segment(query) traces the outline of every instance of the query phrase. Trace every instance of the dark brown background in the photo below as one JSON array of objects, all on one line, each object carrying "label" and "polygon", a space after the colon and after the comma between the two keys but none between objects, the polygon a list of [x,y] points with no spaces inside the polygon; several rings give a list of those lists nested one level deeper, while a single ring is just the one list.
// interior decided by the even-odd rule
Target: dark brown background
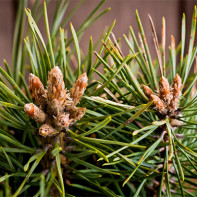
[{"label": "dark brown background", "polygon": [[[170,43],[170,37],[172,33],[175,36],[176,44],[180,41],[180,33],[182,13],[185,12],[187,21],[187,30],[191,29],[190,28],[190,23],[194,5],[197,1],[187,0],[118,0],[107,0],[101,10],[104,10],[104,8],[111,7],[111,11],[109,12],[95,23],[92,27],[88,29],[80,43],[81,48],[87,53],[88,43],[89,37],[92,35],[94,43],[102,33],[105,27],[111,25],[115,18],[117,20],[115,27],[113,31],[117,37],[121,37],[123,43],[124,40],[122,34],[128,35],[129,27],[131,25],[137,34],[138,30],[135,15],[135,10],[138,10],[142,21],[149,45],[153,45],[151,31],[147,15],[149,12],[153,19],[159,40],[160,42],[161,34],[161,20],[163,15],[166,19],[167,33],[167,45],[171,44]],[[12,42],[14,27],[15,18],[17,7],[17,0],[0,0],[0,65],[2,66],[4,57],[11,65]],[[99,2],[98,0],[87,0],[72,18],[71,20],[76,30],[83,21],[93,9]],[[48,13],[51,24],[55,7],[56,0],[52,0],[48,7]],[[71,0],[68,9],[69,12],[80,0]],[[41,20],[39,24],[42,33],[45,34],[43,20]],[[28,0],[28,7],[31,7],[33,0]],[[189,31],[187,31],[187,37],[189,37]],[[126,48],[124,44],[122,44],[123,48]],[[126,49],[123,50],[127,52]]]}]

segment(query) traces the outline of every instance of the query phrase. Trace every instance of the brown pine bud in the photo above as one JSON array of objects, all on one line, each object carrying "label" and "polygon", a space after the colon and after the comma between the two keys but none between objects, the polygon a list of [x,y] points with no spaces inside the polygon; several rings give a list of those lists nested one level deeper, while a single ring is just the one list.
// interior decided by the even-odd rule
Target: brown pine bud
[{"label": "brown pine bud", "polygon": [[86,108],[78,107],[80,108],[74,107],[72,108],[71,108],[69,112],[70,114],[70,121],[72,124],[76,122],[76,121],[80,119],[84,116]]},{"label": "brown pine bud", "polygon": [[169,106],[168,107],[170,112],[173,113],[178,109],[178,107],[179,99],[173,98],[171,101]]},{"label": "brown pine bud", "polygon": [[165,77],[162,76],[159,81],[159,95],[161,99],[165,102],[167,103],[165,104],[169,104],[172,98],[171,92],[170,91],[170,87],[168,81]]},{"label": "brown pine bud", "polygon": [[173,97],[179,99],[181,95],[181,89],[182,85],[180,76],[177,74],[176,74],[173,80],[172,89],[173,87],[172,93],[173,91]]},{"label": "brown pine bud", "polygon": [[46,114],[40,109],[35,105],[32,103],[28,103],[30,104],[25,104],[24,109],[24,110],[28,116],[29,116],[37,122],[41,124],[42,123],[46,120]]},{"label": "brown pine bud", "polygon": [[178,108],[179,101],[181,94],[181,89],[182,85],[180,76],[177,74],[176,74],[173,80],[172,89],[172,93],[173,97],[170,103],[169,107],[169,111],[172,112],[176,111]]},{"label": "brown pine bud", "polygon": [[75,83],[72,89],[71,88],[70,96],[74,103],[75,106],[79,101],[84,93],[84,92],[86,88],[88,79],[86,73],[85,73],[80,76],[79,77]]},{"label": "brown pine bud", "polygon": [[145,85],[142,85],[143,90],[145,94],[148,98],[150,100],[152,100],[151,95],[154,94],[152,90],[150,90],[152,89]]},{"label": "brown pine bud", "polygon": [[47,96],[48,100],[52,101],[52,100],[56,99],[62,103],[65,97],[65,85],[63,80],[63,76],[61,71],[58,66],[56,66],[49,72],[48,77],[47,85],[48,87]]},{"label": "brown pine bud", "polygon": [[49,99],[48,101],[47,110],[47,114],[51,115],[52,116],[57,116],[57,114],[62,113],[63,113],[64,109],[64,107],[63,103],[60,102],[56,99],[55,99],[51,101]]},{"label": "brown pine bud", "polygon": [[42,83],[38,77],[31,73],[29,76],[29,86],[30,84],[29,88],[31,93],[32,98],[34,98],[38,104],[42,107],[43,110],[46,103],[46,92]]},{"label": "brown pine bud", "polygon": [[162,114],[164,114],[164,116],[167,112],[165,104],[163,100],[162,100],[156,95],[151,94],[151,97],[154,102],[155,105],[155,109]]},{"label": "brown pine bud", "polygon": [[63,76],[61,71],[58,66],[56,66],[49,72],[48,76],[48,80],[47,83],[48,87],[47,92],[47,102],[48,104],[47,109],[47,113],[52,114],[56,116],[59,113],[63,113],[64,109],[64,101],[67,96],[65,88],[65,85],[63,80]]},{"label": "brown pine bud", "polygon": [[67,128],[68,127],[70,123],[69,114],[59,114],[54,120],[54,125],[60,129]]},{"label": "brown pine bud", "polygon": [[39,129],[39,134],[45,137],[47,136],[51,136],[57,134],[58,132],[58,130],[54,128],[49,124],[43,124]]}]

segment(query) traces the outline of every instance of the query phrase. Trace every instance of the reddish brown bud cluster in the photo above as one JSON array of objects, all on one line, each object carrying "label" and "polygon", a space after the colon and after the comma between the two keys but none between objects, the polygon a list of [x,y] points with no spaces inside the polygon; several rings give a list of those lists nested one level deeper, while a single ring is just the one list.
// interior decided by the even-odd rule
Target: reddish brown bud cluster
[{"label": "reddish brown bud cluster", "polygon": [[42,125],[39,130],[40,135],[45,136],[43,137],[54,135],[58,133],[63,129],[67,129],[69,125],[74,124],[78,120],[82,118],[85,113],[85,108],[77,108],[76,106],[79,102],[85,91],[87,84],[87,78],[86,73],[82,74],[77,80],[72,88],[70,94],[65,88],[65,86],[62,73],[58,66],[56,66],[48,73],[47,89],[45,89],[42,83],[39,78],[32,74],[29,75],[29,80],[31,96],[40,107],[39,108],[32,103],[27,104],[23,107],[26,114]]},{"label": "reddish brown bud cluster", "polygon": [[171,87],[170,86],[168,80],[164,77],[162,76],[159,81],[159,96],[154,93],[148,86],[143,85],[143,90],[149,100],[153,100],[155,105],[155,109],[160,113],[164,115],[170,114],[168,115],[173,115],[174,113],[178,108],[179,101],[181,94],[181,89],[182,85],[180,76],[177,74],[176,74],[173,80],[173,83]]}]

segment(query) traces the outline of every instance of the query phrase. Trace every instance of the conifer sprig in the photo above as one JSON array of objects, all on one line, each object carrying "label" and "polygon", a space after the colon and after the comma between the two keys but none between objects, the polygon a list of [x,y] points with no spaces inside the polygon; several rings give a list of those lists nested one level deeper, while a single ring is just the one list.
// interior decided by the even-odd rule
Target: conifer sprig
[{"label": "conifer sprig", "polygon": [[[121,116],[114,116],[118,112],[118,108],[113,104],[111,95],[104,88],[102,92],[96,91],[93,93],[100,93],[92,97],[84,97],[93,102],[92,109],[96,109],[95,114],[99,113],[101,117],[107,117],[107,114],[112,117],[106,128],[102,133],[97,132],[96,136],[107,138],[118,141],[130,142],[130,144],[140,144],[146,146],[145,150],[134,150],[126,146],[119,148],[113,145],[111,147],[115,151],[106,156],[110,162],[103,165],[112,166],[124,171],[123,186],[127,184],[127,189],[130,188],[130,195],[133,196],[143,195],[143,190],[159,196],[170,196],[175,191],[182,196],[191,194],[186,185],[189,183],[191,189],[195,193],[195,184],[188,180],[192,177],[195,181],[196,177],[191,175],[197,169],[193,167],[196,159],[195,139],[188,138],[187,135],[195,135],[196,122],[195,111],[196,99],[196,89],[191,90],[197,78],[192,74],[189,74],[196,56],[196,47],[194,43],[196,24],[196,6],[193,13],[190,39],[188,53],[184,55],[185,41],[185,15],[183,15],[183,22],[181,30],[182,37],[181,42],[176,49],[174,37],[171,37],[171,45],[169,51],[169,61],[165,60],[165,39],[166,30],[164,17],[162,20],[162,49],[159,45],[152,18],[149,16],[153,33],[153,39],[158,60],[153,62],[151,56],[141,21],[137,11],[136,16],[139,27],[139,43],[131,26],[130,29],[130,35],[132,38],[132,42],[124,35],[125,40],[130,50],[130,54],[135,56],[135,61],[125,62],[125,58],[119,49],[118,40],[113,43],[109,36],[103,44],[106,50],[104,55],[94,52],[100,62],[94,71],[101,77],[99,83],[93,83],[95,88],[100,83],[104,84],[109,80],[111,81],[106,86],[116,98],[117,105],[121,109],[120,104],[134,107],[137,111],[135,114],[133,111],[121,113]],[[137,107],[147,103],[147,100],[154,102],[144,110]],[[111,78],[114,74],[122,63],[125,64],[112,80]],[[104,72],[102,75],[97,68],[103,64]],[[131,183],[136,190],[132,190],[128,185]],[[180,61],[176,62],[177,56],[180,56]],[[134,73],[136,66],[140,69]],[[105,110],[100,108],[105,106]],[[146,182],[151,179],[151,183]],[[121,186],[121,180],[118,184]],[[168,79],[166,77],[169,72]],[[139,112],[139,116],[135,115]],[[146,179],[143,174],[147,176]]]},{"label": "conifer sprig", "polygon": [[[196,84],[197,74],[190,74],[197,52],[197,47],[195,43],[196,19],[196,7],[194,8],[188,52],[185,55],[185,15],[183,15],[181,33],[181,42],[177,46],[173,36],[171,38],[171,45],[169,49],[169,60],[166,54],[166,22],[162,17],[162,38],[160,44],[155,31],[153,21],[149,14],[154,45],[157,55],[156,61],[152,60],[151,54],[138,12],[135,12],[139,28],[139,33],[136,37],[132,27],[129,28],[129,36],[123,35],[130,51],[125,57],[119,45],[120,39],[116,39],[113,31],[115,20],[104,35],[102,47],[94,52],[96,45],[90,37],[88,55],[83,58],[80,47],[80,41],[85,30],[95,21],[107,12],[109,8],[99,12],[104,0],[100,1],[78,29],[70,23],[71,37],[67,34],[66,25],[84,0],[80,1],[69,14],[67,9],[69,1],[57,1],[53,24],[49,27],[47,12],[47,5],[51,0],[46,1],[43,6],[39,7],[39,0],[36,1],[32,10],[26,9],[21,13],[27,2],[22,0],[19,7],[13,50],[13,67],[12,71],[4,60],[6,71],[1,68],[0,87],[0,125],[0,147],[0,183],[1,187],[0,192],[8,196],[27,196],[31,194],[37,196],[104,196],[145,196],[149,195],[166,196],[173,196],[175,191],[177,196],[197,196],[196,183],[195,184],[197,170],[196,165],[196,118],[197,100]],[[86,114],[73,125],[54,134],[45,138],[39,135],[38,131],[42,124],[28,117],[24,110],[25,104],[30,103],[35,106],[39,103],[46,116],[48,112],[38,97],[36,103],[28,86],[24,79],[27,57],[30,64],[29,71],[40,80],[43,85],[43,90],[47,90],[48,73],[57,65],[61,71],[65,86],[68,90],[74,85],[76,80],[82,73],[87,72],[88,82],[84,95],[79,102],[74,100],[76,109],[86,108]],[[43,13],[48,41],[44,40],[37,23]],[[30,27],[25,36],[23,26],[25,19],[26,13]],[[72,64],[77,64],[77,70],[73,71]],[[50,122],[55,129],[60,128],[56,124]],[[99,80],[94,80],[94,74],[99,75]],[[71,92],[71,97],[76,92],[74,88]],[[96,55],[95,62],[91,56]],[[75,58],[77,63],[71,62]],[[103,65],[103,72],[99,71]],[[23,45],[22,38],[25,37]],[[50,121],[54,118],[50,117]]]},{"label": "conifer sprig", "polygon": [[[35,4],[32,13],[29,9],[25,9],[30,28],[24,40],[24,47],[21,42],[20,49],[24,51],[23,56],[18,55],[18,58],[24,57],[23,65],[20,68],[14,65],[14,69],[21,74],[12,73],[5,61],[7,72],[2,69],[0,71],[7,82],[2,78],[0,83],[1,99],[1,123],[2,127],[0,131],[1,145],[1,159],[0,163],[1,171],[1,176],[0,180],[2,185],[5,185],[5,191],[11,188],[10,194],[14,196],[23,195],[25,196],[32,192],[32,195],[40,196],[57,195],[67,196],[72,194],[77,195],[81,192],[85,194],[104,193],[111,196],[115,196],[114,192],[106,188],[102,182],[96,182],[96,178],[109,174],[119,176],[115,169],[105,168],[101,168],[95,164],[95,157],[101,157],[108,161],[106,157],[106,145],[95,146],[92,142],[92,138],[85,137],[86,141],[71,134],[77,132],[75,127],[69,128],[73,130],[67,133],[61,132],[53,137],[48,137],[44,139],[38,135],[37,131],[40,125],[26,115],[23,109],[24,105],[33,101],[34,99],[29,88],[29,84],[25,82],[24,77],[25,60],[27,55],[29,55],[31,76],[37,76],[43,84],[43,87],[46,88],[48,77],[48,72],[57,65],[61,68],[67,89],[74,85],[77,75],[81,75],[84,70],[84,64],[89,61],[92,55],[92,50],[89,51],[89,59],[81,57],[79,46],[79,40],[82,36],[84,31],[110,9],[98,12],[104,1],[100,1],[98,5],[85,20],[77,31],[71,24],[72,38],[67,40],[67,34],[65,33],[64,26],[69,20],[73,14],[84,1],[81,1],[69,15],[62,21],[64,15],[69,1],[57,1],[56,12],[51,32],[48,24],[47,9],[46,5],[49,1],[44,2],[43,8],[39,8],[38,14],[35,18],[35,11],[38,5],[38,0]],[[44,15],[46,28],[46,32],[48,36],[48,42],[45,42],[36,23],[40,17],[42,12]],[[71,91],[71,97],[77,97],[72,101],[77,105],[82,95],[75,86]],[[79,64],[77,72],[73,72],[71,68],[72,60],[75,48]],[[20,1],[20,8],[26,6],[26,1]],[[100,128],[105,127],[105,122],[97,126]],[[39,95],[33,95],[36,96],[36,101],[40,103]],[[23,35],[23,28],[18,30]],[[103,141],[104,145],[111,141]],[[127,143],[120,143],[120,147]],[[12,89],[8,88],[10,83]],[[57,29],[61,24],[61,29]],[[15,80],[15,76],[20,77]],[[91,129],[89,133],[95,131]],[[80,94],[76,95],[77,90]],[[36,184],[39,179],[40,183]],[[17,48],[13,50],[17,52]],[[17,19],[20,21],[21,17]],[[24,91],[20,90],[24,88]]]}]

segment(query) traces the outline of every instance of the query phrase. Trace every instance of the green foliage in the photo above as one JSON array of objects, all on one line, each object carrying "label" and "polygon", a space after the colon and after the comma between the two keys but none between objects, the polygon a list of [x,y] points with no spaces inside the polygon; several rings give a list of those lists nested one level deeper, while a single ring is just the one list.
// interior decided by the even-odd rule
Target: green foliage
[{"label": "green foliage", "polygon": [[[80,49],[79,42],[87,28],[109,10],[98,11],[105,1],[101,0],[77,30],[70,22],[72,38],[68,38],[65,26],[84,0],[80,1],[71,12],[67,14],[68,0],[57,1],[52,27],[49,27],[47,12],[47,4],[51,1],[46,1],[42,7],[38,7],[39,0],[36,1],[32,10],[26,9],[22,11],[27,4],[27,0],[23,0],[19,2],[13,47],[13,58],[12,71],[4,60],[6,71],[0,68],[0,72],[4,78],[0,77],[0,121],[1,125],[0,132],[0,170],[0,190],[4,196],[26,196],[30,194],[36,196],[151,196],[155,194],[159,196],[197,196],[196,183],[197,174],[196,161],[197,156],[196,149],[196,127],[197,91],[194,87],[197,75],[190,72],[197,53],[197,47],[194,43],[196,27],[196,6],[194,9],[188,53],[184,55],[185,47],[185,15],[183,15],[180,44],[176,48],[173,36],[169,54],[169,60],[166,60],[164,36],[160,47],[151,17],[149,15],[157,57],[156,61],[152,61],[151,53],[147,44],[144,30],[138,12],[135,13],[139,27],[139,43],[131,26],[129,30],[129,38],[124,34],[125,41],[130,50],[128,55],[124,56],[119,45],[119,39],[116,39],[112,31],[115,24],[115,20],[104,35],[103,43],[98,51],[93,53],[95,46],[92,39],[87,44],[89,48],[87,56],[83,57]],[[86,107],[86,113],[84,117],[71,127],[65,133],[61,132],[57,136],[44,138],[37,133],[40,125],[28,117],[23,110],[24,104],[32,101],[31,95],[24,77],[27,70],[39,77],[42,82],[46,87],[48,73],[56,64],[61,68],[66,86],[69,90],[79,75],[86,71],[89,80],[89,84],[79,106]],[[143,91],[142,84],[147,85],[155,92],[159,92],[159,80],[161,75],[167,77],[170,84],[177,72],[181,77],[183,85],[178,111],[178,115],[170,116],[163,116],[154,108],[154,101],[150,100]],[[46,43],[39,29],[37,23],[43,13],[47,37]],[[23,45],[25,12],[28,19],[30,29],[28,31]],[[74,72],[72,59],[76,53],[77,68]],[[162,22],[162,35],[165,35],[165,18]],[[26,66],[26,60],[29,55],[30,66]],[[172,125],[172,119],[176,120],[177,126]],[[100,77],[97,81],[93,80],[96,74]],[[95,53],[96,59],[92,59]]]},{"label": "green foliage", "polygon": [[[122,191],[124,195],[135,196],[148,196],[146,195],[171,196],[176,192],[176,196],[195,196],[197,191],[195,182],[196,178],[196,144],[195,134],[196,124],[196,114],[195,110],[196,102],[196,87],[193,86],[196,82],[196,74],[189,74],[196,56],[196,46],[194,43],[196,24],[196,6],[193,13],[190,39],[188,53],[184,55],[185,43],[185,15],[183,15],[182,32],[181,42],[175,49],[175,43],[172,35],[171,46],[169,52],[169,60],[166,60],[164,39],[162,36],[162,43],[160,47],[158,41],[152,20],[150,16],[149,17],[153,33],[153,39],[155,46],[157,57],[156,61],[152,61],[151,54],[149,50],[141,21],[137,11],[136,16],[139,27],[139,44],[131,26],[130,29],[130,35],[131,39],[124,35],[125,40],[130,50],[130,55],[135,56],[135,61],[127,62],[128,55],[124,57],[118,43],[118,41],[110,31],[113,41],[108,37],[103,44],[106,50],[103,56],[99,53],[95,52],[96,56],[100,61],[97,66],[92,68],[101,78],[96,82],[87,90],[87,94],[84,98],[90,101],[85,106],[90,110],[94,111],[90,119],[83,119],[89,121],[94,121],[101,120],[110,116],[112,121],[103,129],[96,132],[97,138],[108,138],[109,140],[145,146],[145,150],[128,146],[124,146],[120,148],[115,144],[110,145],[112,152],[107,155],[109,162],[102,165],[113,167],[122,173],[119,182],[116,178],[116,184],[111,180],[108,188],[116,188],[117,194],[122,196]],[[163,116],[154,109],[154,104],[148,103],[146,107],[138,108],[147,102],[147,98],[143,91],[141,84],[149,85],[155,93],[159,91],[159,80],[162,75],[168,77],[168,81],[172,83],[174,77],[177,72],[182,78],[182,94],[179,105],[178,114],[173,117]],[[162,26],[163,35],[165,35],[165,19],[163,19]],[[98,69],[102,64],[105,72],[101,74]],[[171,122],[172,118],[176,119],[178,125],[174,126]],[[124,107],[136,109],[133,111],[126,111]],[[180,53],[180,61],[176,62],[177,57]],[[96,91],[92,92],[98,85],[100,86]],[[102,88],[102,92],[98,90]],[[122,63],[125,66],[121,67]]]}]

